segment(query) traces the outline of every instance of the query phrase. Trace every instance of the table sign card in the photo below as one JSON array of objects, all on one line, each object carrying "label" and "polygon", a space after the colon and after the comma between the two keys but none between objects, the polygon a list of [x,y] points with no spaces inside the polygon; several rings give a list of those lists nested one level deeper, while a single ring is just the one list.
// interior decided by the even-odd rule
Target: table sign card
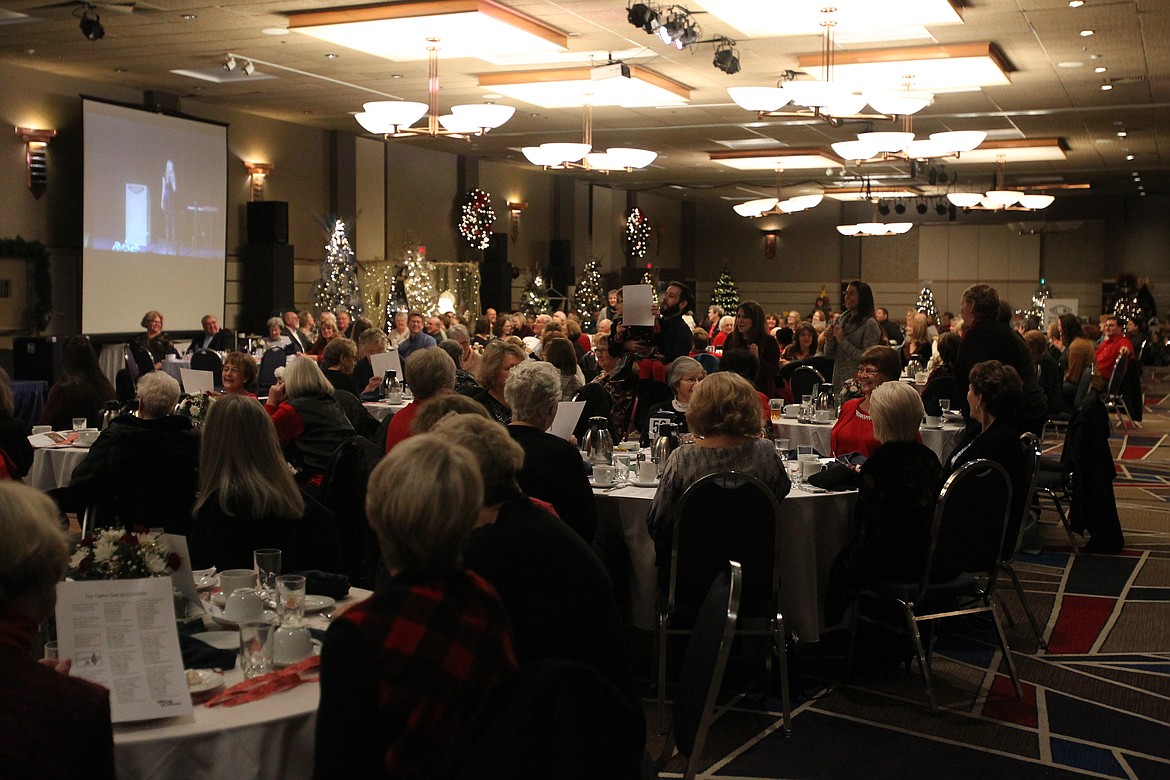
[{"label": "table sign card", "polygon": [[547,432],[569,441],[584,409],[586,401],[563,401],[558,404],[557,413]]},{"label": "table sign card", "polygon": [[184,393],[190,395],[210,392],[214,391],[214,373],[211,371],[181,367],[179,370]]},{"label": "table sign card", "polygon": [[628,326],[653,326],[656,322],[651,310],[653,303],[653,292],[650,285],[627,285],[622,287],[623,293],[622,323]]},{"label": "table sign card", "polygon": [[189,554],[185,536],[164,533],[160,535],[159,542],[171,551],[177,554],[181,560],[181,566],[170,575],[172,582],[173,589],[181,592],[187,604],[187,614],[180,617],[180,622],[185,622],[187,617],[192,616],[192,606],[196,614],[202,615],[205,611],[195,583],[189,558]]},{"label": "table sign card", "polygon": [[168,576],[138,579],[64,582],[58,584],[56,614],[60,659],[72,659],[72,674],[106,687],[110,692],[111,718],[113,723],[192,715],[192,705],[183,668],[172,598],[172,581]]},{"label": "table sign card", "polygon": [[384,377],[386,370],[394,370],[396,376],[401,381],[403,375],[399,357],[397,350],[393,350],[383,353],[377,353],[370,355],[370,361],[373,372],[373,376]]}]

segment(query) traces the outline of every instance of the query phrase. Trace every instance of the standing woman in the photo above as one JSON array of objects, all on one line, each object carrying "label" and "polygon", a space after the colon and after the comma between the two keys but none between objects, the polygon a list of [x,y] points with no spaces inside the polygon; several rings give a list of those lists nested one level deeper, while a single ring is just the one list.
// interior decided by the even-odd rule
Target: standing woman
[{"label": "standing woman", "polygon": [[752,352],[759,361],[759,368],[753,383],[758,391],[771,398],[780,396],[775,383],[780,364],[780,349],[777,340],[765,329],[765,315],[760,304],[751,300],[741,302],[737,310],[735,329],[726,342],[726,349],[744,348]]},{"label": "standing woman", "polygon": [[881,342],[881,330],[875,318],[875,310],[872,290],[867,283],[857,280],[848,285],[844,298],[845,311],[837,319],[833,325],[826,330],[825,356],[834,359],[833,382],[834,392],[839,393],[846,380],[855,375],[863,352],[870,347],[877,345]]}]

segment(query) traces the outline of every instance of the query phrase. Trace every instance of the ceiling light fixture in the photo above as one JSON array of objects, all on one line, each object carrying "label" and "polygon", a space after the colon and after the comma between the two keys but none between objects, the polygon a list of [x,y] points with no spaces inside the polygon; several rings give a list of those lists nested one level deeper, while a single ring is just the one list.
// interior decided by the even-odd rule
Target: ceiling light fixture
[{"label": "ceiling light fixture", "polygon": [[1055,198],[1049,194],[1031,194],[1018,189],[1008,189],[1005,185],[1005,176],[1006,158],[1002,157],[998,160],[993,189],[981,194],[977,192],[954,192],[946,194],[948,201],[956,207],[973,210],[990,210],[994,211],[1007,210],[1042,210],[1051,205]]},{"label": "ceiling light fixture", "polygon": [[786,146],[785,148],[764,150],[748,149],[709,152],[709,160],[738,170],[823,169],[827,167],[839,168],[844,166],[845,161],[822,148],[814,147],[795,148]]},{"label": "ceiling light fixture", "polygon": [[230,72],[234,71],[237,66],[237,62],[234,56],[229,53],[225,57],[225,59],[222,65],[223,70]]},{"label": "ceiling light fixture", "polygon": [[776,197],[751,200],[733,206],[733,210],[742,217],[753,219],[769,216],[795,213],[816,207],[823,200],[824,194],[820,193],[796,196],[788,199],[783,199],[782,184],[783,169],[777,168],[776,173]]},{"label": "ceiling light fixture", "polygon": [[255,66],[251,60],[247,60],[241,68],[241,70],[245,75],[250,76],[255,72]]},{"label": "ceiling light fixture", "polygon": [[646,3],[636,3],[628,7],[627,12],[627,19],[630,24],[643,30],[648,34],[654,34],[661,23],[659,13]]},{"label": "ceiling light fixture", "polygon": [[529,162],[547,169],[577,169],[607,173],[611,171],[629,171],[646,167],[657,157],[657,152],[631,147],[608,147],[604,153],[592,152],[592,106],[587,103],[584,107],[583,141],[579,143],[553,142],[524,147],[520,150]]},{"label": "ceiling light fixture", "polygon": [[477,81],[480,87],[517,100],[547,108],[576,108],[588,103],[594,107],[619,106],[624,108],[655,107],[683,104],[690,100],[691,88],[646,68],[617,62],[604,65],[480,74]]},{"label": "ceiling light fixture", "polygon": [[99,40],[104,37],[105,32],[104,27],[100,21],[100,17],[96,12],[95,4],[88,4],[83,8],[79,8],[80,14],[80,20],[79,27],[84,37],[91,41]]},{"label": "ceiling light fixture", "polygon": [[740,62],[735,42],[725,37],[719,37],[717,41],[713,58],[713,66],[727,75],[733,75],[740,71]]},{"label": "ceiling light fixture", "polygon": [[[364,111],[355,115],[355,119],[369,132],[381,134],[387,138],[422,135],[433,137],[450,136],[469,140],[471,136],[479,136],[507,122],[515,111],[514,107],[494,104],[466,104],[452,106],[452,113],[440,116],[438,112],[439,82],[438,64],[439,38],[428,38],[428,103],[397,100],[376,101],[363,104]],[[426,127],[415,128],[410,126],[424,116],[428,119]]]}]

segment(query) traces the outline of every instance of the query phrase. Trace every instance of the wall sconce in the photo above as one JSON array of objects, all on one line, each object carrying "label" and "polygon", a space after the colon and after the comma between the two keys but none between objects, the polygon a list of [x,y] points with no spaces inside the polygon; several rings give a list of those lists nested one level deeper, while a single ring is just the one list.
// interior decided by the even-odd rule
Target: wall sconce
[{"label": "wall sconce", "polygon": [[774,259],[778,244],[778,239],[782,231],[778,229],[774,230],[770,230],[762,231],[764,238],[764,252],[767,259]]},{"label": "wall sconce", "polygon": [[15,127],[16,134],[26,143],[26,162],[28,174],[28,188],[39,194],[47,184],[47,146],[50,139],[56,136],[57,131],[52,129],[38,129],[23,127]]},{"label": "wall sconce", "polygon": [[507,206],[510,214],[510,236],[513,243],[517,240],[521,213],[528,208],[528,203],[524,202],[508,202]]},{"label": "wall sconce", "polygon": [[250,176],[250,200],[255,201],[263,201],[264,197],[264,188],[266,177],[272,173],[274,169],[273,165],[269,163],[263,163],[245,162],[245,166]]}]

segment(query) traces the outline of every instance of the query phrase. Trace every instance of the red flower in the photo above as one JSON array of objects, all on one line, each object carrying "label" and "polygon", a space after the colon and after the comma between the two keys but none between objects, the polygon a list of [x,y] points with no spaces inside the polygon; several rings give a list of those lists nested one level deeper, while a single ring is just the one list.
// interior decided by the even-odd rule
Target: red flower
[{"label": "red flower", "polygon": [[120,536],[119,542],[127,545],[134,546],[138,546],[138,538],[134,535],[130,533],[125,533],[121,538]]},{"label": "red flower", "polygon": [[78,572],[84,572],[88,571],[91,567],[92,563],[92,559],[88,557],[84,557],[79,563],[77,567]]},{"label": "red flower", "polygon": [[180,556],[175,552],[171,552],[166,559],[166,564],[169,569],[174,570],[181,568],[182,560]]}]

